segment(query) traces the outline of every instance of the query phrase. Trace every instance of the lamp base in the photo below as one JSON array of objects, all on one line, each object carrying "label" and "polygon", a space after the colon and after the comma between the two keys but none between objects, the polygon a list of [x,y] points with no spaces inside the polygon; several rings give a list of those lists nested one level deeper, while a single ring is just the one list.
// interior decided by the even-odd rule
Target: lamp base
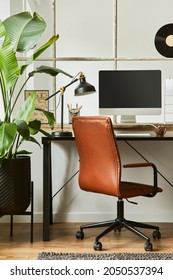
[{"label": "lamp base", "polygon": [[72,132],[68,131],[55,131],[51,133],[53,135],[51,136],[58,137],[72,137]]}]

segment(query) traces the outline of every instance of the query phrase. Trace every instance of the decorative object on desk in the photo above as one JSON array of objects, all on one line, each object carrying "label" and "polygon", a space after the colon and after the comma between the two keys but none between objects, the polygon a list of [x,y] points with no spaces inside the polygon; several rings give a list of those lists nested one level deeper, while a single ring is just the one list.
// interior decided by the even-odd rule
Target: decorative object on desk
[{"label": "decorative object on desk", "polygon": [[154,127],[155,132],[158,137],[163,137],[165,135],[166,131],[166,126],[164,125],[157,125],[159,126],[152,124],[150,125],[153,127]]},{"label": "decorative object on desk", "polygon": [[78,104],[76,104],[76,108],[72,108],[72,105],[71,104],[67,104],[68,109],[69,113],[69,124],[72,124],[72,118],[75,116],[80,116],[80,111],[82,107],[83,106],[78,106]]},{"label": "decorative object on desk", "polygon": [[[70,131],[64,131],[64,120],[63,122],[64,114],[64,93],[67,87],[71,86],[71,85],[79,80],[79,84],[75,90],[74,92],[75,96],[81,96],[93,93],[96,91],[94,86],[85,81],[87,80],[86,79],[85,76],[83,72],[79,72],[76,76],[74,76],[71,82],[65,86],[60,88],[59,90],[50,96],[45,100],[47,100],[59,93],[61,94],[61,127],[60,131],[56,131],[52,132],[52,135],[56,137],[71,136],[72,136],[72,132]],[[79,75],[79,78],[76,77]]]},{"label": "decorative object on desk", "polygon": [[155,131],[157,136],[163,137],[165,135],[166,131],[166,127],[164,125],[160,125],[156,127]]},{"label": "decorative object on desk", "polygon": [[155,46],[158,52],[162,55],[168,58],[172,58],[173,56],[173,23],[172,23],[162,26],[157,32],[155,38]]},{"label": "decorative object on desk", "polygon": [[[48,101],[44,100],[49,96],[49,91],[47,90],[25,90],[25,99],[27,99],[34,91],[36,96],[35,103],[35,108],[40,109],[46,111],[48,110]],[[42,111],[36,110],[35,110],[32,115],[29,121],[38,120],[43,124],[48,124],[48,121],[46,117]]]}]

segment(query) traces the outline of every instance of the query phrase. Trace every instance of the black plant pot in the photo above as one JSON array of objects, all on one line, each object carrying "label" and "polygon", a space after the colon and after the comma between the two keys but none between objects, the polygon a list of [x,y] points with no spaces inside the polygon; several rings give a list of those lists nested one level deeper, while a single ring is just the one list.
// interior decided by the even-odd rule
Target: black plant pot
[{"label": "black plant pot", "polygon": [[0,169],[0,216],[5,215],[20,214],[24,213],[30,204],[30,196],[31,178],[30,157],[20,157],[12,159],[4,159],[3,165]]}]

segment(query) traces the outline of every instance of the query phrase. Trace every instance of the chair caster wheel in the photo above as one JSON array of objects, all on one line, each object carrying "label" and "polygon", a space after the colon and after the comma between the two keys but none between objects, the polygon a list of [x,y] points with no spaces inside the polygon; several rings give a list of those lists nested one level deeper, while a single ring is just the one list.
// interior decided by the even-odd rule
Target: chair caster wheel
[{"label": "chair caster wheel", "polygon": [[161,232],[160,234],[159,230],[155,230],[153,233],[153,238],[156,239],[156,238],[159,239],[161,238]]},{"label": "chair caster wheel", "polygon": [[121,227],[118,227],[114,229],[114,232],[119,231],[117,232],[121,232]]},{"label": "chair caster wheel", "polygon": [[102,243],[97,241],[93,244],[93,246],[94,250],[99,251],[103,250],[102,249]]},{"label": "chair caster wheel", "polygon": [[152,243],[149,241],[147,241],[144,246],[145,251],[152,251],[153,249]]},{"label": "chair caster wheel", "polygon": [[77,231],[76,234],[76,238],[78,239],[82,239],[80,240],[84,239],[84,232],[82,231]]}]

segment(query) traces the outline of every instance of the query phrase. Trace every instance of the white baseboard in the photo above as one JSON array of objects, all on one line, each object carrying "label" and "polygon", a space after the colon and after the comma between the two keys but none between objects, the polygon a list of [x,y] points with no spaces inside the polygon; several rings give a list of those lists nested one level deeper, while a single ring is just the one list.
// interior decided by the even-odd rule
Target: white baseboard
[{"label": "white baseboard", "polygon": [[[53,220],[55,223],[62,222],[70,222],[74,223],[81,222],[97,222],[107,220],[111,220],[115,218],[115,213],[90,213],[82,212],[84,213],[75,212],[72,212],[68,213],[54,213],[53,216]],[[158,213],[158,216],[157,213],[153,213],[149,216],[144,214],[143,215],[135,213],[135,214],[126,215],[126,219],[143,222],[165,222],[163,223],[169,222],[167,223],[173,222],[173,217],[171,213],[167,213],[166,218],[165,216],[161,217]],[[19,215],[15,215],[17,216],[14,216],[14,223],[29,223],[30,221],[30,216]],[[43,214],[41,213],[34,213],[34,223],[42,223],[43,221]],[[4,216],[0,218],[0,223],[9,223],[10,221],[10,216]]]},{"label": "white baseboard", "polygon": [[[116,214],[114,213],[85,213],[77,213],[74,212],[70,213],[57,213],[53,215],[54,222],[96,222],[109,220],[113,220],[116,218]],[[161,214],[153,213],[149,216],[145,214],[142,215],[140,214],[135,213],[134,215],[132,214],[126,215],[125,218],[131,220],[142,222],[167,222],[173,222],[173,216],[169,212],[166,216],[162,217],[159,215]]]}]

